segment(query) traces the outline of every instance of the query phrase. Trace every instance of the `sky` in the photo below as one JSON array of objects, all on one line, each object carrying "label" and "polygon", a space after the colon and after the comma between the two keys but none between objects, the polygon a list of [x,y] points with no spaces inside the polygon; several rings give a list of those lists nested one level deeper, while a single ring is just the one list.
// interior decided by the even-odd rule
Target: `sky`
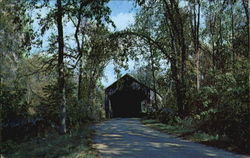
[{"label": "sky", "polygon": [[[115,24],[117,28],[115,29],[118,31],[122,30],[126,28],[130,25],[134,23],[134,16],[135,16],[138,9],[135,8],[134,3],[133,1],[121,0],[111,0],[108,4],[108,5],[112,11],[111,16],[111,18]],[[106,87],[112,84],[117,79],[114,70],[114,66],[112,62],[112,60],[107,66],[104,71],[105,77],[102,78],[102,84]],[[122,69],[121,70],[121,74],[123,75],[130,72],[133,68],[135,63],[134,62],[129,60],[128,62],[128,66],[129,66],[128,70]]]}]

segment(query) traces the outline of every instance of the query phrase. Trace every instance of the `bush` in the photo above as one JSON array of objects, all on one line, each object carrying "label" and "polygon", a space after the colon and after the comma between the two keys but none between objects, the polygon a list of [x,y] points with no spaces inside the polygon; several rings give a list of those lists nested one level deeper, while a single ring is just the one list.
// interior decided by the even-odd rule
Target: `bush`
[{"label": "bush", "polygon": [[49,125],[49,123],[43,119],[41,118],[30,118],[28,119],[20,119],[9,121],[2,125],[2,135],[3,141],[10,140],[14,140],[18,141],[24,139],[25,139],[31,136],[34,137],[39,135],[40,134],[45,132],[45,130]]},{"label": "bush", "polygon": [[[199,128],[206,132],[215,134],[219,134],[220,138],[230,140],[231,143],[236,145],[245,150],[250,149],[250,123],[249,125],[250,119],[249,96],[249,82],[247,73],[243,71],[239,71],[233,75],[232,73],[218,74],[216,77],[216,81],[214,86],[216,89],[215,93],[206,93],[209,94],[216,94],[212,101],[213,106],[208,106],[209,110],[203,111],[198,115],[202,116],[202,121],[199,125]],[[202,98],[205,98],[203,102],[206,101],[207,96]],[[211,95],[207,98],[212,98]]]},{"label": "bush", "polygon": [[173,119],[176,114],[177,113],[173,112],[175,111],[169,108],[163,108],[158,111],[160,112],[157,112],[157,118],[160,122],[164,123],[168,123]]}]

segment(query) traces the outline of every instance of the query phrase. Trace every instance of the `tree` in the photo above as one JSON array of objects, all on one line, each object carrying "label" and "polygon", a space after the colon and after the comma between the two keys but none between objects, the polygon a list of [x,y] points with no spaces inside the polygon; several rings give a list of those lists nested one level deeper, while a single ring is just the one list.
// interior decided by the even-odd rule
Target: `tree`
[{"label": "tree", "polygon": [[200,88],[200,74],[199,69],[200,69],[199,65],[200,61],[199,62],[200,54],[200,41],[199,37],[200,23],[200,0],[198,0],[193,2],[189,2],[194,4],[190,4],[190,9],[191,13],[190,16],[191,22],[190,22],[192,34],[193,40],[194,49],[196,56],[196,86],[198,91]]},{"label": "tree", "polygon": [[[23,59],[28,55],[28,51],[30,48],[31,41],[33,34],[33,32],[30,26],[30,17],[26,13],[26,8],[25,6],[27,2],[23,1],[15,2],[17,1],[12,1],[2,0],[0,3],[0,63],[1,61],[0,70],[0,121],[2,125],[13,119],[18,118],[26,118],[27,104],[24,98],[26,94],[26,90],[19,78],[19,66]],[[1,124],[0,131],[0,135],[7,133],[2,133],[3,127]],[[2,137],[0,137],[0,141],[2,142]]]},{"label": "tree", "polygon": [[[56,25],[57,33],[57,38],[55,41],[55,36],[53,33],[51,36],[51,48],[52,52],[58,49],[57,58],[58,56],[57,68],[58,66],[58,92],[59,96],[58,103],[60,106],[60,128],[59,132],[62,134],[66,133],[66,117],[65,82],[65,70],[64,59],[67,57],[73,57],[73,55],[65,53],[65,43],[66,41],[64,35],[63,25],[64,21],[63,20],[66,16],[70,16],[71,20],[76,27],[75,34],[75,38],[77,45],[77,50],[78,54],[75,58],[77,59],[77,64],[80,58],[80,64],[82,64],[81,58],[83,53],[80,42],[79,37],[81,32],[80,28],[84,28],[84,25],[82,25],[82,19],[86,17],[91,19],[95,16],[99,23],[102,21],[102,15],[104,12],[106,16],[109,12],[109,9],[104,9],[104,4],[108,1],[97,1],[93,0],[77,1],[71,1],[57,0],[55,4],[51,2],[46,1],[42,2],[38,1],[31,1],[31,5],[37,8],[48,8],[47,16],[40,18],[40,23],[42,28],[41,33],[42,35],[47,31],[54,27],[54,23]],[[79,85],[81,85],[81,78],[82,72],[80,72],[79,81]],[[58,47],[55,47],[55,43],[58,43]],[[80,67],[80,71],[82,71],[81,66]],[[81,90],[79,87],[79,94]]]},{"label": "tree", "polygon": [[56,4],[57,8],[56,18],[58,34],[58,87],[59,99],[58,99],[60,107],[60,121],[61,125],[59,131],[61,134],[65,134],[66,132],[66,105],[65,88],[64,69],[64,41],[63,30],[63,26],[62,22],[63,14],[62,2],[61,0],[57,0]]},{"label": "tree", "polygon": [[[186,83],[185,79],[186,75],[186,63],[188,54],[187,43],[186,39],[188,35],[184,34],[186,28],[184,26],[187,20],[185,10],[179,7],[178,1],[173,0],[169,1],[165,0],[161,2],[153,1],[142,1],[142,5],[145,11],[152,11],[149,15],[156,18],[161,18],[160,23],[153,28],[155,31],[152,37],[145,35],[143,37],[147,36],[147,39],[151,39],[158,50],[159,50],[163,53],[168,61],[170,61],[172,73],[173,80],[175,81],[176,97],[176,102],[179,110],[179,114],[183,116],[185,115],[186,107],[185,99],[186,91]],[[152,9],[151,5],[155,5],[154,10]],[[164,45],[168,45],[170,47],[161,47]],[[159,16],[156,16],[155,12],[157,12]],[[169,34],[165,32],[168,30]]]},{"label": "tree", "polygon": [[[90,25],[91,25],[92,21],[95,21],[98,25],[105,25],[105,23],[111,23],[114,27],[114,25],[110,18],[109,19],[110,10],[105,4],[109,1],[107,0],[103,1],[94,1],[91,3],[89,3],[85,1],[78,1],[72,2],[72,6],[71,6],[67,9],[71,11],[68,12],[68,17],[73,24],[75,28],[74,36],[76,43],[76,49],[77,55],[75,56],[74,57],[76,61],[76,65],[74,66],[78,66],[79,70],[78,81],[78,101],[81,102],[82,98],[82,94],[81,94],[83,90],[81,87],[82,87],[83,74],[83,65],[84,65],[83,61],[84,52],[86,33],[86,29],[90,23]],[[85,6],[90,5],[87,7]],[[92,20],[91,19],[95,20],[90,21]]]},{"label": "tree", "polygon": [[[183,3],[184,1],[167,0],[161,1],[138,1],[142,9],[136,18],[142,25],[136,25],[137,31],[127,33],[141,38],[140,40],[152,41],[144,44],[152,46],[160,52],[165,55],[165,59],[169,61],[170,66],[166,68],[165,77],[159,79],[166,89],[170,89],[172,93],[164,92],[168,95],[167,102],[170,107],[173,103],[172,96],[176,97],[176,102],[180,116],[189,117],[193,115],[201,116],[203,127],[198,125],[201,129],[205,128],[207,130],[220,136],[225,135],[246,150],[248,145],[242,145],[238,142],[247,142],[238,136],[240,131],[231,132],[236,128],[236,124],[241,126],[242,134],[244,138],[249,138],[248,133],[250,126],[245,124],[246,120],[249,120],[249,110],[246,99],[249,98],[249,89],[246,72],[249,66],[248,62],[249,50],[249,21],[248,8],[249,2],[245,1],[220,1],[190,0]],[[145,23],[151,23],[150,32],[143,33],[146,27]],[[173,81],[175,89],[172,89],[171,83]],[[221,124],[227,124],[227,127],[221,127]]]}]

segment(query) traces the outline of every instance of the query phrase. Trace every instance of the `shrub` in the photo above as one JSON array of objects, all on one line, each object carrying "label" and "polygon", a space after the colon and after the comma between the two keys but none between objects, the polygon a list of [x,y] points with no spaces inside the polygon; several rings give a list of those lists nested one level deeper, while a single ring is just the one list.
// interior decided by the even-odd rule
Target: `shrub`
[{"label": "shrub", "polygon": [[157,118],[160,122],[164,123],[168,123],[169,121],[173,119],[176,114],[177,113],[173,112],[175,111],[169,108],[164,108],[160,109],[157,113]]}]

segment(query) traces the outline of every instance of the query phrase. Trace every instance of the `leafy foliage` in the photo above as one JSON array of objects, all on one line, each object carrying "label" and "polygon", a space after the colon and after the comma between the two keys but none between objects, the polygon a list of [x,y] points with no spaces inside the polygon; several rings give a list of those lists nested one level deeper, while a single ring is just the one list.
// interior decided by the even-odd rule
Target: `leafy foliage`
[{"label": "leafy foliage", "polygon": [[[157,112],[156,116],[160,121],[169,124],[182,125],[178,123],[190,119],[189,125],[193,124],[197,130],[201,130],[210,134],[218,135],[221,140],[229,140],[243,150],[247,151],[249,147],[250,110],[249,107],[249,70],[248,58],[245,53],[249,52],[249,46],[245,43],[249,41],[249,32],[245,30],[249,27],[249,22],[248,11],[244,9],[246,5],[244,1],[208,1],[204,0],[186,1],[182,3],[178,1],[149,1],[139,1],[142,8],[136,17],[136,23],[133,28],[139,38],[143,36],[152,41],[144,43],[144,47],[152,47],[159,52],[162,59],[168,61],[168,65],[165,66],[165,71],[161,70],[156,78],[158,90],[165,98],[164,102],[165,107]],[[165,111],[169,108],[176,112],[174,116],[170,113]],[[180,120],[176,121],[176,114]],[[137,47],[142,47],[138,43]],[[144,41],[142,39],[139,43]],[[241,43],[236,41],[242,41]]]}]

